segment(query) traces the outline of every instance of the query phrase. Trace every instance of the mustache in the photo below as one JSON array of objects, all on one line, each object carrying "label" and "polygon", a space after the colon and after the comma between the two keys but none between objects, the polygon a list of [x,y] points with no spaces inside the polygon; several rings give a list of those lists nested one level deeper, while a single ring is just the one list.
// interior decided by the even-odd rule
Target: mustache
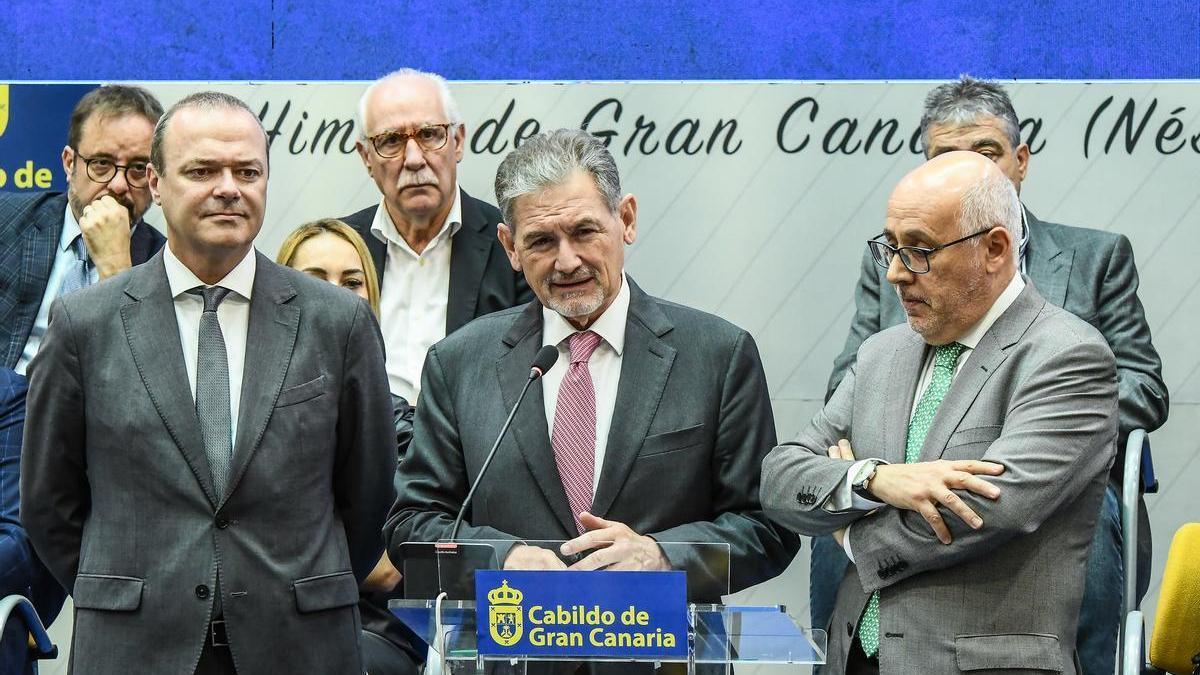
[{"label": "mustache", "polygon": [[419,185],[427,185],[435,187],[439,186],[439,182],[435,173],[430,168],[425,168],[414,173],[402,174],[397,185],[398,190]]},{"label": "mustache", "polygon": [[582,266],[575,273],[569,274],[554,272],[546,279],[549,284],[569,284],[598,278],[598,271],[594,268],[590,266]]}]

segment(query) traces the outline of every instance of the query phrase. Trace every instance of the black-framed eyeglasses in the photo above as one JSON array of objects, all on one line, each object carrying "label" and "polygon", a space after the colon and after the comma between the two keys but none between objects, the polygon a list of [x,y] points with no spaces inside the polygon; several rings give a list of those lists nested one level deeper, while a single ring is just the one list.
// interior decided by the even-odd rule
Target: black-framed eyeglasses
[{"label": "black-framed eyeglasses", "polygon": [[94,157],[90,158],[83,155],[73,148],[76,157],[85,163],[86,172],[90,179],[98,183],[106,184],[112,181],[119,170],[124,172],[126,182],[129,186],[137,188],[147,187],[150,163],[137,161],[124,165],[116,164],[113,160],[103,157]]},{"label": "black-framed eyeglasses", "polygon": [[894,256],[898,253],[904,266],[911,272],[915,274],[924,274],[930,271],[929,256],[936,252],[989,232],[995,228],[988,228],[944,244],[930,248],[910,246],[895,247],[881,240],[882,234],[866,242],[876,264],[885,269],[889,269]]},{"label": "black-framed eyeglasses", "polygon": [[450,128],[458,125],[451,123],[425,125],[410,133],[397,130],[388,130],[367,138],[371,143],[378,155],[383,158],[393,158],[403,154],[407,146],[409,139],[415,140],[423,151],[430,152],[439,150],[445,146],[448,140]]}]

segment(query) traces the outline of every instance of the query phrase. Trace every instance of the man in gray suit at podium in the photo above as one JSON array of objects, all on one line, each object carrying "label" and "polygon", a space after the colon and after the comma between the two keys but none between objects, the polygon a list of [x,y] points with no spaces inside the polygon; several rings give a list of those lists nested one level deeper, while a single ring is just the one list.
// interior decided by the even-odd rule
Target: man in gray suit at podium
[{"label": "man in gray suit at podium", "polygon": [[763,463],[762,502],[772,519],[807,536],[833,533],[852,563],[839,588],[829,632],[828,670],[832,673],[1075,672],[1076,627],[1085,567],[1117,434],[1117,381],[1113,354],[1101,334],[1086,322],[1048,302],[1016,268],[1021,210],[1014,186],[994,163],[975,152],[951,152],[934,158],[904,177],[891,196],[884,233],[869,246],[901,301],[909,323],[884,330],[863,343],[855,362],[829,401],[797,439],[775,449]]},{"label": "man in gray suit at podium", "polygon": [[658,542],[720,542],[730,544],[730,585],[737,590],[778,575],[792,559],[797,541],[766,522],[757,499],[761,461],[775,439],[770,399],[755,342],[747,332],[714,316],[655,298],[640,289],[623,270],[624,248],[636,240],[637,204],[633,195],[621,195],[616,162],[603,144],[585,131],[565,129],[528,138],[498,169],[496,192],[505,220],[499,235],[514,269],[522,271],[539,301],[479,318],[437,344],[427,354],[412,446],[397,475],[398,498],[385,529],[391,556],[399,563],[403,541],[436,541],[450,536],[452,522],[528,375],[535,355],[545,344],[559,349],[558,363],[530,391],[467,512],[459,539],[571,540],[560,552],[522,545],[508,549],[507,567],[562,568],[567,555],[576,569],[701,569],[702,561],[664,550]]}]

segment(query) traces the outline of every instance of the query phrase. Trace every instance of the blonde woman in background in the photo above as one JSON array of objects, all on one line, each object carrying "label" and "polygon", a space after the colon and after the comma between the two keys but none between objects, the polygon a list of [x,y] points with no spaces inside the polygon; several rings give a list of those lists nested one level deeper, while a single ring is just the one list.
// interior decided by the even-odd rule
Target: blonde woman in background
[{"label": "blonde woman in background", "polygon": [[[275,261],[347,289],[366,300],[378,320],[380,297],[379,281],[368,250],[360,235],[344,222],[336,219],[322,219],[301,225],[284,240]],[[402,577],[385,553],[361,587],[359,607],[363,628],[362,650],[364,667],[372,675],[416,675],[422,653],[413,646],[414,638],[388,610],[387,604]],[[412,408],[404,398],[393,396],[398,458],[402,460],[412,436]]]},{"label": "blonde woman in background", "polygon": [[278,263],[304,272],[348,289],[367,300],[377,319],[379,315],[379,282],[367,248],[360,235],[344,222],[336,219],[322,219],[301,225],[289,235],[282,244],[276,259]]}]

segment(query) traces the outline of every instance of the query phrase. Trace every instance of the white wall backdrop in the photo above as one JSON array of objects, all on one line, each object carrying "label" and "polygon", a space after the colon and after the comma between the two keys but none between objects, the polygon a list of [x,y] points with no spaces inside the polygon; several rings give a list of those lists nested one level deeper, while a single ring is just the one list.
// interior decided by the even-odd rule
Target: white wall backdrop
[{"label": "white wall backdrop", "polygon": [[[639,197],[639,239],[628,253],[627,269],[647,291],[721,315],[751,331],[761,346],[781,439],[793,435],[820,406],[833,358],[841,349],[853,310],[853,293],[865,240],[881,230],[886,199],[895,182],[922,159],[911,142],[924,96],[935,82],[804,83],[799,82],[487,83],[452,84],[467,124],[467,152],[459,168],[460,183],[470,193],[491,202],[494,169],[518,136],[558,127],[583,125],[609,138],[627,191]],[[1155,535],[1155,575],[1145,607],[1153,618],[1162,566],[1173,531],[1184,522],[1200,519],[1197,418],[1200,414],[1200,350],[1195,347],[1200,315],[1200,89],[1195,82],[1016,82],[1008,86],[1034,154],[1021,197],[1040,219],[1124,233],[1132,240],[1141,274],[1141,296],[1171,392],[1170,421],[1151,438],[1162,492],[1147,498]],[[345,215],[378,201],[378,194],[352,147],[357,131],[350,127],[364,83],[154,83],[147,84],[167,105],[200,88],[217,88],[243,97],[260,114],[273,138],[267,221],[257,245],[271,256],[290,229],[313,218]],[[743,594],[740,599],[787,604],[796,616],[807,617],[807,545],[785,577]]]}]

